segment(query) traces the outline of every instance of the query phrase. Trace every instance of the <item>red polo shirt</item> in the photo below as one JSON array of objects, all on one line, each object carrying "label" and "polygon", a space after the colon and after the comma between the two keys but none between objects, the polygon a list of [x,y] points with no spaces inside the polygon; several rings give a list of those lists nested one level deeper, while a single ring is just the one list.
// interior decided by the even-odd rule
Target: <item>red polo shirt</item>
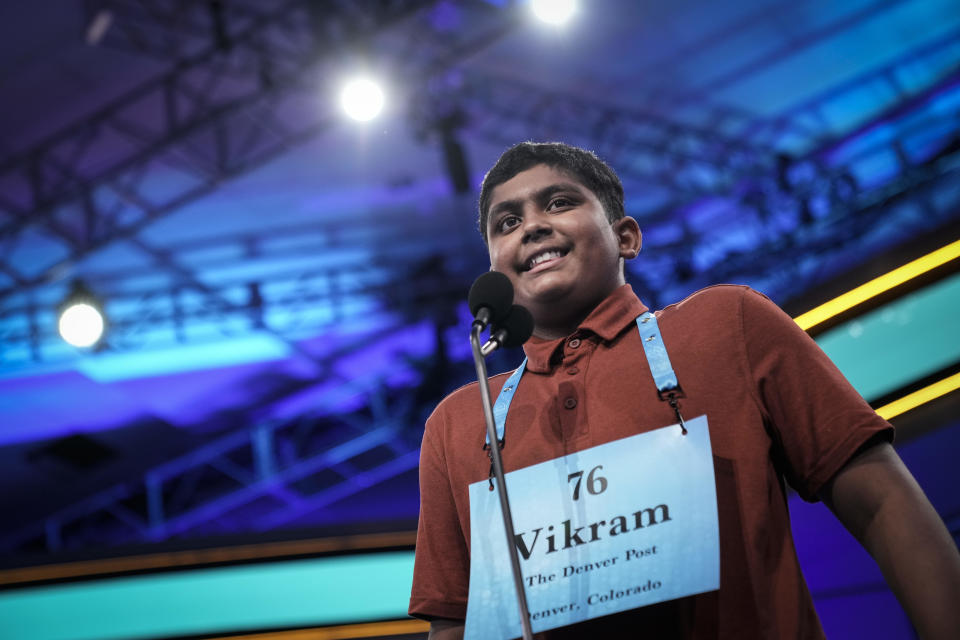
[{"label": "red polo shirt", "polygon": [[[721,556],[721,590],[618,614],[538,635],[544,638],[566,638],[601,632],[605,637],[774,638],[823,638],[823,634],[797,561],[789,524],[784,479],[806,500],[815,500],[819,490],[863,444],[878,434],[892,439],[892,427],[871,409],[812,340],[770,300],[747,287],[726,285],[707,288],[656,314],[667,351],[685,395],[680,407],[686,419],[707,414],[717,487]],[[570,337],[549,341],[532,338],[524,347],[529,363],[509,410],[503,454],[506,472],[677,422],[671,407],[658,398],[634,319],[647,309],[626,284],[603,301]],[[470,515],[468,484],[488,479],[489,460],[483,449],[485,429],[479,393],[474,382],[445,397],[427,421],[420,461],[421,506],[410,614],[419,617],[465,619],[470,565]],[[495,398],[506,379],[506,374],[490,378],[491,392]]]}]

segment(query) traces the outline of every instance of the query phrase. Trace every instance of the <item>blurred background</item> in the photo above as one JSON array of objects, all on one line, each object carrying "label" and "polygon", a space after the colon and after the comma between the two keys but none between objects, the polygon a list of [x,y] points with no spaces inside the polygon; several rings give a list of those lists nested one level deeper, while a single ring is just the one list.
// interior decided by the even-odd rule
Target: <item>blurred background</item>
[{"label": "blurred background", "polygon": [[[627,265],[629,281],[646,304],[657,309],[712,283],[751,284],[799,319],[866,398],[898,427],[898,449],[957,538],[960,529],[960,474],[952,461],[960,436],[960,0],[578,1],[569,15],[511,0],[87,0],[6,0],[0,14],[0,638],[298,638],[423,637],[424,623],[405,619],[418,506],[417,464],[424,419],[443,395],[472,379],[465,292],[489,264],[476,228],[476,196],[483,174],[507,146],[523,140],[560,140],[593,149],[621,174],[628,209],[644,230],[644,251]],[[799,554],[825,628],[831,637],[913,638],[914,632],[867,556],[823,507],[791,498]],[[801,315],[871,281],[870,291],[813,319]],[[516,349],[491,356],[491,371],[508,370],[522,357]],[[60,320],[76,301],[87,306]]]}]

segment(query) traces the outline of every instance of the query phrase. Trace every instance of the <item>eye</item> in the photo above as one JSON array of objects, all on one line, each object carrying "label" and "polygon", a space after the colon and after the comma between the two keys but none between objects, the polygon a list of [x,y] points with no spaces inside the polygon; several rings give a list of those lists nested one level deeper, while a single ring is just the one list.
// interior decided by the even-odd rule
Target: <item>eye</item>
[{"label": "eye", "polygon": [[509,214],[504,216],[497,221],[496,228],[497,232],[503,233],[520,224],[520,219],[517,215]]},{"label": "eye", "polygon": [[550,201],[546,209],[549,211],[554,209],[570,207],[576,204],[573,200],[565,196],[557,196]]}]

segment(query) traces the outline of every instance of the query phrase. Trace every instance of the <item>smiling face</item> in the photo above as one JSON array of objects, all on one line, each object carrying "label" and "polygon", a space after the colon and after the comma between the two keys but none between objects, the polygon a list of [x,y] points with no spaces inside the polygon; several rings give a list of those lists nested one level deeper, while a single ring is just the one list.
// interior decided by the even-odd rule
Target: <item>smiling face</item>
[{"label": "smiling face", "polygon": [[572,332],[597,304],[624,282],[622,260],[635,257],[640,247],[640,231],[634,219],[626,217],[611,223],[595,193],[567,174],[546,165],[537,165],[496,186],[492,192],[487,222],[491,268],[508,276],[515,288],[514,302],[528,308],[534,317],[536,335],[543,338],[562,337]]}]

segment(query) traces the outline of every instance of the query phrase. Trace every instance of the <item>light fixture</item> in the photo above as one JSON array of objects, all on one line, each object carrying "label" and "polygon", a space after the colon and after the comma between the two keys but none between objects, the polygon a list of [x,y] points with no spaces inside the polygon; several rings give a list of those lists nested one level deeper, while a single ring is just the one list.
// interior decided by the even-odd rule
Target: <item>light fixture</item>
[{"label": "light fixture", "polygon": [[98,343],[103,335],[105,327],[105,319],[102,302],[79,280],[75,280],[68,295],[58,307],[58,330],[62,338],[68,343],[74,346],[84,348],[93,346]]},{"label": "light fixture", "polygon": [[374,118],[382,111],[385,101],[385,97],[382,89],[374,80],[368,77],[357,77],[345,84],[340,95],[341,105],[348,116],[358,121],[368,121]]},{"label": "light fixture", "polygon": [[552,25],[561,25],[567,22],[575,13],[577,8],[575,0],[531,0],[531,9],[536,17],[542,21]]}]

